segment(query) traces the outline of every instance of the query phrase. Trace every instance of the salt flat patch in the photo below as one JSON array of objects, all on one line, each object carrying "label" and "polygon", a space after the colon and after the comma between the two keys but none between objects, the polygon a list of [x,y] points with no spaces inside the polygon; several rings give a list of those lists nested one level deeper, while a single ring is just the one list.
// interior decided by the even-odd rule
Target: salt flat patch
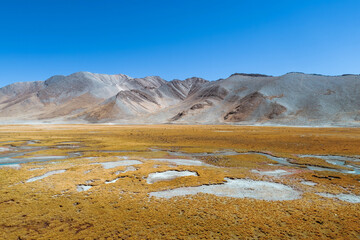
[{"label": "salt flat patch", "polygon": [[116,171],[115,174],[119,174],[133,171],[137,171],[138,169],[132,166],[128,166],[124,171]]},{"label": "salt flat patch", "polygon": [[27,180],[26,182],[32,182],[37,181],[52,175],[57,174],[63,173],[67,170],[53,170],[55,171],[50,171],[40,176],[34,177]]},{"label": "salt flat patch", "polygon": [[0,165],[1,163],[8,164],[15,164],[31,162],[41,162],[57,160],[64,159],[68,158],[68,156],[40,156],[21,158],[14,158],[12,157],[20,156],[22,155],[17,154],[10,157],[0,157]]},{"label": "salt flat patch", "polygon": [[310,181],[301,181],[300,183],[305,185],[312,186],[316,186],[317,184],[317,183]]},{"label": "salt flat patch", "polygon": [[0,148],[0,152],[3,152],[11,150],[9,148],[1,147]]},{"label": "salt flat patch", "polygon": [[178,171],[170,170],[170,171],[151,173],[150,173],[147,178],[147,183],[150,184],[160,181],[167,181],[172,180],[176,178],[188,176],[197,176],[199,175],[195,172],[189,171]]},{"label": "salt flat patch", "polygon": [[128,166],[142,164],[142,162],[137,160],[122,160],[120,161],[105,162],[93,163],[94,164],[98,164],[102,165],[104,169],[109,169],[121,166]]},{"label": "salt flat patch", "polygon": [[21,167],[21,165],[19,164],[0,164],[0,168],[9,168],[20,169]]},{"label": "salt flat patch", "polygon": [[207,164],[206,164],[201,161],[197,160],[181,159],[151,159],[151,160],[164,162],[173,163],[177,165],[194,166],[212,166]]},{"label": "salt flat patch", "polygon": [[155,197],[162,198],[170,198],[178,196],[195,195],[201,193],[211,194],[222,197],[245,198],[252,198],[262,200],[272,201],[291,200],[299,199],[301,197],[301,193],[295,190],[288,186],[282,184],[263,181],[258,181],[243,179],[233,179],[225,178],[226,182],[222,184],[210,185],[206,185],[195,187],[185,187],[169,190],[156,192],[152,192],[148,195]]},{"label": "salt flat patch", "polygon": [[[340,170],[329,168],[324,167],[312,166],[307,166],[307,168],[313,171],[326,171],[337,172],[341,172]],[[342,171],[348,173],[351,171]]]},{"label": "salt flat patch", "polygon": [[269,171],[265,171],[251,170],[251,172],[256,173],[262,175],[272,176],[279,177],[277,176],[289,175],[293,173],[280,169],[276,169],[278,170]]},{"label": "salt flat patch", "polygon": [[76,188],[78,192],[87,191],[91,188],[93,187],[89,185],[80,184],[79,186],[78,184]]},{"label": "salt flat patch", "polygon": [[40,161],[47,160],[55,160],[68,158],[68,156],[35,156],[37,157],[25,158],[25,160],[27,159],[36,160],[34,161],[38,160]]},{"label": "salt flat patch", "polygon": [[340,200],[352,203],[360,203],[360,196],[355,195],[351,194],[338,194],[322,193],[316,193],[317,195],[328,198],[336,198]]},{"label": "salt flat patch", "polygon": [[110,180],[105,181],[105,185],[106,184],[114,183],[120,179],[121,178],[114,178],[116,179]]}]

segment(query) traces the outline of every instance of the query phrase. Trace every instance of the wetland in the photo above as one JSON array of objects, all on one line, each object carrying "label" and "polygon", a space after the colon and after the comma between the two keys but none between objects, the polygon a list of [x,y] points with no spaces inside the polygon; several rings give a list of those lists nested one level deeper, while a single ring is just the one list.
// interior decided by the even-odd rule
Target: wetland
[{"label": "wetland", "polygon": [[259,238],[315,238],[326,239],[331,238],[360,239],[360,155],[360,128],[306,128],[284,127],[256,127],[213,125],[204,126],[158,125],[147,126],[133,125],[21,125],[13,126],[1,125],[0,133],[0,239],[62,239],[104,239],[108,238],[135,239],[178,239],[201,238],[236,239]]}]

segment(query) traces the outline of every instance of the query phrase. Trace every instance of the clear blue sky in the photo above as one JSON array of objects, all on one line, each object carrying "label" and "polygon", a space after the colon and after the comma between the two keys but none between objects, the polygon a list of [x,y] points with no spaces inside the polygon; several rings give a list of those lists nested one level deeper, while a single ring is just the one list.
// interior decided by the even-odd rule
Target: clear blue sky
[{"label": "clear blue sky", "polygon": [[167,80],[197,76],[212,80],[225,77],[235,72],[258,73],[280,75],[290,71],[325,74],[360,73],[360,0],[157,0],[7,0],[0,2],[0,87],[13,82],[24,81],[44,80],[53,75],[60,74],[66,75],[79,71],[86,71],[111,74],[123,73],[135,77],[158,75]]}]

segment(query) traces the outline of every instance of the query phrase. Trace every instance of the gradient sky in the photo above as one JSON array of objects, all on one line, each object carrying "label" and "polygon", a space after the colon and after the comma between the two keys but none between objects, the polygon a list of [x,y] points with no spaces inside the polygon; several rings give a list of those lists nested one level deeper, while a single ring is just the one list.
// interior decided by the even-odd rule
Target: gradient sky
[{"label": "gradient sky", "polygon": [[67,75],[74,72],[83,71],[112,74],[122,73],[135,77],[158,75],[168,80],[197,76],[212,80],[226,77],[235,72],[256,73],[279,75],[293,71],[334,75],[346,73],[360,74],[360,0],[157,0],[16,0],[0,1],[0,87],[14,82],[44,80],[53,75],[62,74]]}]

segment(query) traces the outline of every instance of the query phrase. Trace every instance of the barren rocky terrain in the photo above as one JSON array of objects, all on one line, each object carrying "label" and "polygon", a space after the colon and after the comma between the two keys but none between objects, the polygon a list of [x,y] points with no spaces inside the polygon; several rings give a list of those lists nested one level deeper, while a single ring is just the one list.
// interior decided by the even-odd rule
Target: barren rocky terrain
[{"label": "barren rocky terrain", "polygon": [[97,74],[86,72],[80,72],[65,76],[53,76],[45,81],[16,83],[0,88],[0,122],[4,124],[15,123],[91,123],[152,124],[166,123],[189,124],[237,124],[315,126],[360,126],[360,75],[325,76],[316,74],[290,73],[277,77],[258,74],[234,74],[227,78],[211,81],[195,77],[184,80],[176,80],[168,81],[156,76],[141,78],[133,78],[123,74],[115,75]]}]

